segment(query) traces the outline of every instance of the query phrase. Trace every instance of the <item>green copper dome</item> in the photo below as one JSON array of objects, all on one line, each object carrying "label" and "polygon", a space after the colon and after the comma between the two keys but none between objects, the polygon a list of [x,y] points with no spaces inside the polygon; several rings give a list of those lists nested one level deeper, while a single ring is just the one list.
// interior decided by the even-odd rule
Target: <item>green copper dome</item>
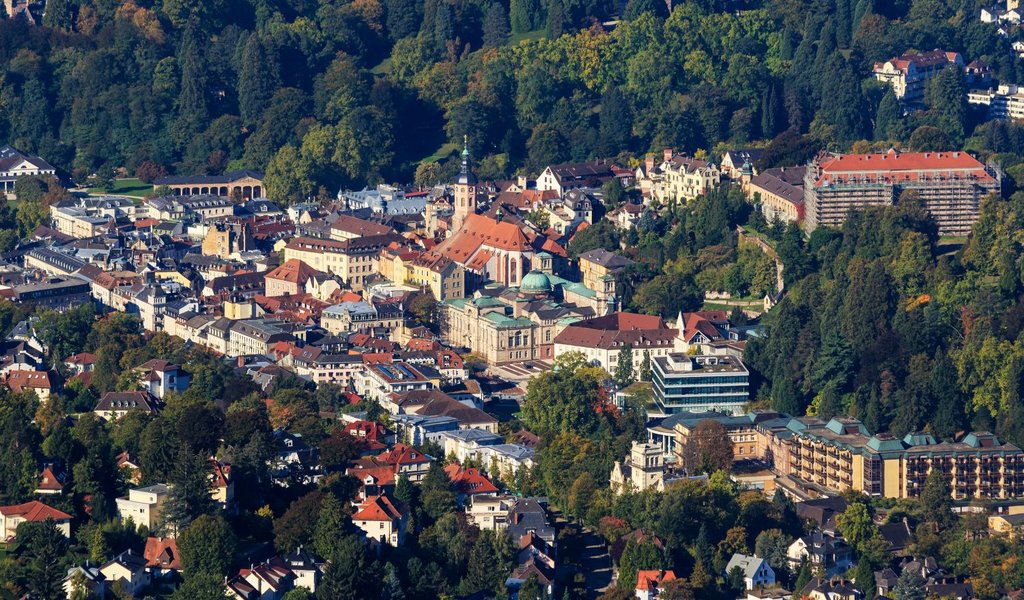
[{"label": "green copper dome", "polygon": [[551,282],[548,276],[542,272],[534,270],[524,276],[520,288],[522,292],[550,292],[552,288]]}]

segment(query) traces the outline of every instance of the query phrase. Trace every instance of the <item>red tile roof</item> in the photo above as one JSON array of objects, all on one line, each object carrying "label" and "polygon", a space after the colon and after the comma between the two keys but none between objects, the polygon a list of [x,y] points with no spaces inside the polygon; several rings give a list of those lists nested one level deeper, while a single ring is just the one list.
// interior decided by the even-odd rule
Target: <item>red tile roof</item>
[{"label": "red tile roof", "polygon": [[9,372],[5,380],[5,384],[12,392],[19,393],[26,390],[51,390],[53,387],[53,381],[49,372],[44,371],[15,370]]},{"label": "red tile roof", "polygon": [[650,346],[671,346],[677,334],[677,330],[668,327],[660,317],[656,316],[620,312],[604,316],[587,319],[569,325],[554,338],[556,344],[608,349],[630,344],[636,349]]},{"label": "red tile roof", "polygon": [[462,468],[460,464],[453,463],[443,468],[446,474],[452,482],[452,486],[456,493],[471,495],[497,493],[498,490],[496,486],[476,468]]},{"label": "red tile roof", "polygon": [[0,506],[0,513],[6,517],[19,516],[27,521],[34,522],[44,521],[49,518],[58,521],[71,520],[71,515],[37,501],[31,501],[20,505]]},{"label": "red tile roof", "polygon": [[144,551],[144,557],[147,562],[146,567],[157,567],[162,569],[180,571],[183,569],[175,540],[168,538],[148,537]]}]

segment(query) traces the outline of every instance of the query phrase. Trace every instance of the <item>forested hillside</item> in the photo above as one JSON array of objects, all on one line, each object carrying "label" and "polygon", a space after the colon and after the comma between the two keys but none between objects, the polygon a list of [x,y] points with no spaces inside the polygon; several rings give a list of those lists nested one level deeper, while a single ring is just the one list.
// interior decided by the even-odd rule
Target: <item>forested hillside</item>
[{"label": "forested hillside", "polygon": [[[456,145],[467,134],[483,178],[502,177],[557,161],[640,153],[668,146],[689,152],[779,137],[767,162],[799,161],[822,146],[842,148],[862,139],[933,149],[959,147],[972,132],[960,81],[948,76],[933,86],[928,109],[904,119],[891,92],[869,78],[872,63],[911,49],[950,49],[989,63],[999,81],[1019,82],[1021,68],[1007,41],[976,17],[981,0],[771,0],[751,4],[712,0],[677,2],[670,15],[658,0],[630,0],[618,25],[617,5],[606,0],[454,0],[357,0],[350,2],[239,0],[90,1],[50,0],[42,28],[17,19],[0,22],[0,139],[41,156],[77,177],[124,166],[128,173],[214,173],[241,167],[268,171],[268,192],[282,199],[377,181],[437,182],[454,170]],[[977,143],[978,149],[1014,151],[1004,133],[1001,148]]]}]

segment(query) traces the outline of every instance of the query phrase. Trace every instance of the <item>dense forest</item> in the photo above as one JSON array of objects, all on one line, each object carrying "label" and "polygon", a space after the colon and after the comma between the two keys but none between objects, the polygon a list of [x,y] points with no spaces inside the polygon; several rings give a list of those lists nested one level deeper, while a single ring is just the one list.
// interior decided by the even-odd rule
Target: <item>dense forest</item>
[{"label": "dense forest", "polygon": [[[0,22],[0,139],[43,156],[77,179],[122,168],[130,175],[213,173],[240,167],[267,170],[269,193],[281,200],[377,181],[437,182],[455,169],[455,145],[466,133],[483,178],[497,178],[563,160],[632,155],[665,147],[714,153],[726,145],[776,140],[770,162],[801,160],[821,147],[847,148],[856,143],[936,149],[963,145],[976,125],[963,99],[964,82],[956,72],[943,77],[930,90],[927,108],[905,117],[888,89],[870,78],[871,63],[915,48],[962,51],[966,60],[985,59],[1000,82],[1021,82],[1021,65],[994,25],[978,22],[979,0],[764,0],[763,4],[697,0],[676,3],[670,15],[658,0],[630,0],[622,10],[609,0],[359,0],[351,2],[200,0],[126,1],[51,0],[41,28],[17,19]],[[969,149],[1005,153],[1019,149],[1004,131],[992,145],[969,145]],[[1004,157],[1007,167],[1020,159]]]}]

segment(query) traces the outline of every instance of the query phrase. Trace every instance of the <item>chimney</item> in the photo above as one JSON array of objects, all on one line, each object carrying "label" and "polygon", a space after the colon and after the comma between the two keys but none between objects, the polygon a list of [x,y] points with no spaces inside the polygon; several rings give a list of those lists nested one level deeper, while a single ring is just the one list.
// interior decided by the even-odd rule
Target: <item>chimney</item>
[{"label": "chimney", "polygon": [[653,155],[647,155],[645,159],[645,170],[648,177],[654,169],[655,165],[655,160]]},{"label": "chimney", "polygon": [[663,159],[664,161],[668,161],[672,159],[674,155],[674,149],[672,148],[665,148],[663,151]]}]

